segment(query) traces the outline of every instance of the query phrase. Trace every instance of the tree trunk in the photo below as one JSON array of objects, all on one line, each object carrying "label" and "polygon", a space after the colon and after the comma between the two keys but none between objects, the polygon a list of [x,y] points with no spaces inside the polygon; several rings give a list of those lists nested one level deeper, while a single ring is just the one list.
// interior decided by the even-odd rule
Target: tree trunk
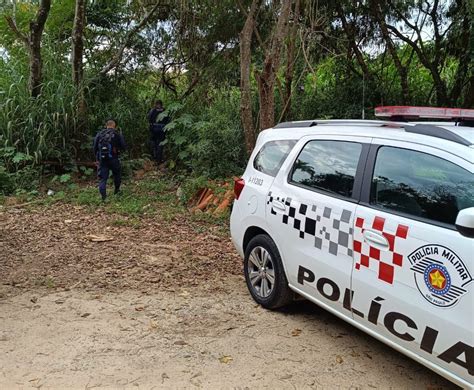
[{"label": "tree trunk", "polygon": [[29,86],[30,92],[32,97],[36,97],[40,95],[41,91],[42,79],[42,66],[41,47],[40,43],[36,40],[31,43],[29,50],[29,68],[30,72],[29,81]]},{"label": "tree trunk", "polygon": [[[460,39],[460,46],[466,49],[459,55],[459,61],[456,73],[454,77],[454,82],[449,95],[450,102],[454,105],[459,105],[461,96],[467,77],[468,83],[470,80],[471,86],[474,82],[474,63],[474,32],[471,28],[471,24],[474,28],[474,11],[472,14],[472,23],[470,19],[469,10],[467,9],[463,18],[462,27],[462,31]],[[470,69],[472,74],[470,79],[468,78]],[[474,97],[470,98],[474,100]]]},{"label": "tree trunk", "polygon": [[474,108],[474,5],[472,2],[467,4],[467,10],[469,15],[470,23],[471,29],[470,27],[469,46],[470,55],[469,62],[470,64],[467,77],[468,77],[467,87],[464,94],[463,107],[466,108]]},{"label": "tree trunk", "polygon": [[72,75],[74,83],[78,89],[80,88],[83,80],[83,61],[84,39],[85,11],[85,0],[76,0],[74,21],[72,35]]},{"label": "tree trunk", "polygon": [[285,93],[283,101],[284,105],[282,116],[282,118],[286,119],[290,116],[291,108],[291,103],[293,80],[295,60],[295,52],[300,12],[300,0],[296,0],[295,4],[295,8],[293,16],[293,24],[288,38],[287,51],[287,62],[285,72]]},{"label": "tree trunk", "polygon": [[30,21],[30,30],[28,35],[19,30],[14,19],[8,16],[6,20],[8,24],[17,37],[22,41],[28,51],[29,57],[29,89],[32,97],[40,96],[42,83],[42,67],[41,46],[42,32],[43,34],[45,24],[48,17],[51,5],[51,0],[40,0],[39,7],[34,20]]},{"label": "tree trunk", "polygon": [[247,153],[250,155],[255,145],[255,133],[252,110],[252,101],[250,77],[251,59],[251,46],[256,14],[260,1],[258,0],[253,0],[245,23],[240,35],[240,85],[241,95],[240,110]]},{"label": "tree trunk", "polygon": [[41,93],[42,79],[42,68],[41,45],[42,33],[43,33],[45,24],[50,10],[51,0],[41,0],[35,21],[30,22],[30,80],[29,84],[32,97],[36,97]]},{"label": "tree trunk", "polygon": [[278,68],[280,64],[280,56],[284,38],[286,37],[289,17],[292,1],[290,0],[283,0],[282,3],[278,20],[272,35],[270,49],[266,54],[262,70],[259,74],[257,71],[257,77],[259,93],[260,113],[260,128],[261,130],[273,127],[275,119],[274,90],[276,74]]},{"label": "tree trunk", "polygon": [[73,81],[76,87],[77,103],[76,110],[76,114],[78,121],[78,130],[80,134],[86,129],[87,119],[87,109],[85,100],[83,80],[83,62],[84,40],[85,12],[85,0],[76,0],[74,21],[72,33],[72,75]]},{"label": "tree trunk", "polygon": [[394,62],[394,64],[398,72],[400,79],[400,83],[402,94],[402,105],[410,105],[410,96],[408,80],[408,76],[407,67],[403,65],[398,55],[397,50],[394,44],[387,27],[385,20],[385,16],[381,10],[381,5],[379,0],[371,1],[371,6],[373,14],[380,27],[383,39],[384,39],[387,48]]},{"label": "tree trunk", "polygon": [[260,116],[260,130],[271,128],[274,124],[274,87],[275,81],[272,61],[265,61],[264,69],[260,73],[256,72],[256,76],[258,85]]},{"label": "tree trunk", "polygon": [[372,80],[373,76],[365,60],[362,52],[359,48],[357,44],[356,37],[353,26],[349,24],[346,17],[343,9],[339,1],[336,1],[335,3],[337,10],[338,15],[341,20],[342,25],[344,31],[348,38],[349,42],[349,46],[352,50],[361,69],[367,80]]},{"label": "tree trunk", "polygon": [[464,100],[462,106],[465,108],[474,108],[474,71],[471,76],[464,96]]},{"label": "tree trunk", "polygon": [[[387,0],[387,2],[394,10],[402,21],[416,33],[416,40],[413,40],[399,30],[394,26],[386,23],[386,27],[391,31],[402,41],[411,46],[423,65],[431,74],[435,88],[437,104],[439,106],[449,106],[451,103],[447,91],[446,82],[442,79],[441,74],[442,64],[438,61],[441,57],[441,42],[442,37],[439,35],[437,21],[433,16],[436,12],[438,1],[434,1],[431,12],[435,35],[434,46],[434,53],[431,53],[431,49],[426,49],[424,45],[422,34],[420,29],[415,23],[413,24],[401,11],[397,9],[392,0]],[[430,59],[434,57],[434,61]]]}]

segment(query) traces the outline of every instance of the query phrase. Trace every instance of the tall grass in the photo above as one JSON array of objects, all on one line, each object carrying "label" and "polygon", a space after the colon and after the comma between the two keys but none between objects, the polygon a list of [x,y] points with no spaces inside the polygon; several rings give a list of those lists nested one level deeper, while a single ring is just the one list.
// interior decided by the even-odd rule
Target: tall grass
[{"label": "tall grass", "polygon": [[131,74],[127,80],[116,80],[108,78],[98,79],[92,76],[93,82],[86,81],[87,86],[86,90],[87,122],[81,133],[78,133],[78,122],[75,109],[77,102],[76,89],[72,81],[70,61],[66,58],[57,58],[53,47],[46,44],[43,48],[43,76],[44,82],[40,96],[36,98],[29,97],[26,60],[0,60],[0,163],[4,165],[12,172],[19,167],[11,161],[15,155],[23,155],[22,161],[35,164],[50,160],[64,164],[77,157],[92,159],[91,146],[93,136],[102,128],[106,120],[111,117],[115,118],[135,156],[140,155],[147,143],[148,129],[146,118],[149,102],[143,100],[143,91],[138,88]]},{"label": "tall grass", "polygon": [[[47,79],[43,86],[41,95],[37,98],[30,98],[25,76],[18,76],[18,69],[23,67],[19,62],[8,61],[0,63],[0,149],[6,149],[14,148],[17,153],[21,153],[27,156],[26,160],[38,163],[43,160],[52,159],[61,161],[71,156],[71,145],[69,141],[76,126],[76,122],[74,114],[75,94],[71,81],[65,75],[70,74],[61,61],[54,62],[55,72],[45,72]],[[45,69],[53,64],[45,61]]]}]

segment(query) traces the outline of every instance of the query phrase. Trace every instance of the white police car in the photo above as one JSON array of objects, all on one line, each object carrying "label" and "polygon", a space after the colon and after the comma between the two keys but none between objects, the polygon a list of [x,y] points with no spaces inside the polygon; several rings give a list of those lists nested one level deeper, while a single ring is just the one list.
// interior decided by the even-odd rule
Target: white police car
[{"label": "white police car", "polygon": [[474,130],[472,126],[474,110],[446,109],[419,107],[379,107],[375,113],[393,119],[452,118],[456,124],[348,120],[312,121],[283,123],[260,133],[243,178],[235,182],[236,197],[231,217],[231,231],[233,242],[244,260],[245,277],[252,297],[265,308],[274,309],[289,303],[296,293],[312,301],[461,386],[473,387],[474,377]]}]

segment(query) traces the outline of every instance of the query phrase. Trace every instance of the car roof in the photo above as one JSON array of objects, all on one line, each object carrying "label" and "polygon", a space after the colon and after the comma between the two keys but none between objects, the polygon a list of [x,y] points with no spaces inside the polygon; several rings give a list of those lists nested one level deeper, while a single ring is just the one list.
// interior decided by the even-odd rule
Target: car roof
[{"label": "car roof", "polygon": [[456,134],[470,142],[471,145],[474,145],[474,128],[452,125],[444,125],[441,127],[443,127],[452,132]]},{"label": "car roof", "polygon": [[445,124],[438,122],[434,123],[428,122],[395,122],[376,120],[312,120],[309,121],[283,122],[270,129],[264,131],[262,135],[263,140],[280,139],[299,139],[306,136],[317,135],[341,135],[366,137],[405,141],[433,147],[446,151],[473,163],[474,159],[474,129],[469,127],[457,126],[452,123]]}]

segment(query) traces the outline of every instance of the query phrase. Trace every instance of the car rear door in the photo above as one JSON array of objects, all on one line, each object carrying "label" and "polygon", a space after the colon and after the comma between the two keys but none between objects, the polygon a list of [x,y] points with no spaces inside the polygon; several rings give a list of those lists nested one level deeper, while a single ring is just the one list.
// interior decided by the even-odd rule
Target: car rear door
[{"label": "car rear door", "polygon": [[352,276],[353,304],[354,319],[364,326],[409,351],[440,372],[446,370],[472,384],[474,374],[474,333],[473,308],[474,240],[463,236],[455,229],[454,222],[459,210],[474,206],[474,179],[472,163],[441,150],[412,143],[374,139],[369,155],[360,204],[357,208],[354,221],[354,268]]},{"label": "car rear door", "polygon": [[275,179],[268,194],[266,217],[270,233],[280,250],[289,284],[300,293],[327,308],[344,312],[346,316],[351,316],[350,307],[350,277],[353,266],[352,245],[353,222],[361,185],[361,176],[370,144],[370,138],[350,136],[322,136],[303,137],[295,147]]},{"label": "car rear door", "polygon": [[266,197],[271,187],[273,181],[284,161],[296,143],[295,139],[284,139],[272,140],[259,139],[255,151],[253,152],[246,170],[242,178],[244,182],[244,187],[238,200],[234,204],[230,223],[232,236],[237,248],[240,248],[243,257],[243,246],[244,234],[247,227],[254,226],[266,227],[265,215],[266,207]]}]

